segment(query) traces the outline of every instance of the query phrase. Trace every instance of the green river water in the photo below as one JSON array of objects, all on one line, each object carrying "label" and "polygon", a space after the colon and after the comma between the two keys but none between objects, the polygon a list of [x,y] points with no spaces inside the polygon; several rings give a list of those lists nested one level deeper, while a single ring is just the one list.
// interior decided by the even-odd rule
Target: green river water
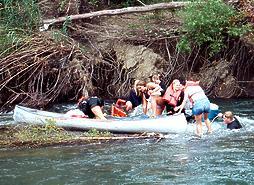
[{"label": "green river water", "polygon": [[[216,121],[212,124],[214,128],[218,128],[210,135],[205,135],[200,139],[195,139],[192,134],[175,134],[167,135],[167,138],[158,142],[152,139],[144,140],[137,140],[117,141],[109,143],[99,143],[88,145],[81,145],[42,148],[36,149],[4,149],[0,150],[0,185],[60,185],[125,184],[143,184],[147,185],[154,184],[207,184],[214,185],[218,184],[233,185],[241,185],[254,184],[254,100],[217,100],[213,102],[218,104],[222,111],[229,110],[234,111],[237,115],[241,117],[245,127],[237,131],[232,131],[226,130],[222,122]],[[8,116],[2,116],[1,120],[4,124]]]}]

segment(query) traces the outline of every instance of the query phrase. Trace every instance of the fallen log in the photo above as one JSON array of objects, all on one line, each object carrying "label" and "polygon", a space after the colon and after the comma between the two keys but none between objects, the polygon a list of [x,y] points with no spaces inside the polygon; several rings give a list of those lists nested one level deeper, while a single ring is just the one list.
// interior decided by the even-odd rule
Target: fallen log
[{"label": "fallen log", "polygon": [[87,18],[91,18],[101,16],[109,16],[126,14],[131,13],[136,13],[147,12],[156,10],[169,9],[177,9],[185,6],[188,2],[172,2],[168,3],[161,3],[150,5],[133,7],[121,8],[123,9],[105,10],[88,13],[83,14],[73,15],[51,19],[47,19],[43,20],[44,28],[45,29],[47,29],[49,25],[66,21],[67,19],[70,20],[74,20]]}]

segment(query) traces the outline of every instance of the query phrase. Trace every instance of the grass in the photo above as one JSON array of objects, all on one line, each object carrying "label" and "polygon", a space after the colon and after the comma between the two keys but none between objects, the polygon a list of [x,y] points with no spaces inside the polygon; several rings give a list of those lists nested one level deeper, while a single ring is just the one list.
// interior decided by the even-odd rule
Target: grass
[{"label": "grass", "polygon": [[[56,145],[67,144],[74,144],[78,142],[85,143],[89,143],[94,140],[92,139],[98,137],[104,137],[105,139],[109,138],[113,136],[110,132],[106,131],[101,132],[95,129],[92,129],[86,132],[80,132],[68,131],[62,128],[55,125],[54,121],[48,119],[48,123],[44,125],[26,125],[22,124],[16,125],[11,125],[5,126],[0,128],[0,148],[21,147],[36,147]],[[84,140],[84,137],[89,138]],[[89,139],[91,137],[91,141]]]}]

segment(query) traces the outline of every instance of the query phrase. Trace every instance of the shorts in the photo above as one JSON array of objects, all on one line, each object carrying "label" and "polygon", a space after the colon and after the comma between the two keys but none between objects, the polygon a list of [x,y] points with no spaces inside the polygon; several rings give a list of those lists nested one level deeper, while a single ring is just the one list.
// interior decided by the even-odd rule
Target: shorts
[{"label": "shorts", "polygon": [[210,101],[206,98],[207,99],[203,99],[195,101],[193,106],[192,111],[193,115],[199,115],[203,113],[209,113],[210,111]]}]

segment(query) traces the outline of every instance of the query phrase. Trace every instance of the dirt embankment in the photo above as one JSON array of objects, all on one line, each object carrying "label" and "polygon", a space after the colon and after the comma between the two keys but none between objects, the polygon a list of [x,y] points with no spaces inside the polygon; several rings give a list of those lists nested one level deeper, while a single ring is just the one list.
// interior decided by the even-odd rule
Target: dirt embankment
[{"label": "dirt embankment", "polygon": [[[108,16],[77,20],[72,22],[61,23],[50,26],[47,31],[39,32],[32,35],[30,40],[25,40],[20,50],[16,50],[4,58],[0,59],[1,68],[5,69],[3,73],[5,83],[1,87],[1,95],[0,100],[2,107],[7,107],[20,102],[30,106],[47,106],[56,102],[77,100],[80,95],[86,93],[101,96],[108,99],[126,96],[133,83],[134,78],[147,80],[151,73],[162,73],[163,81],[168,85],[172,79],[181,76],[186,76],[190,73],[198,74],[206,91],[209,96],[226,98],[237,97],[254,97],[253,89],[254,83],[254,63],[253,46],[250,41],[254,38],[250,34],[247,41],[243,39],[230,41],[228,47],[216,58],[209,58],[204,49],[194,48],[192,54],[182,54],[177,52],[176,44],[179,39],[179,33],[178,29],[181,22],[173,11],[164,10],[144,13],[138,13],[115,16]],[[42,11],[43,19],[67,15],[84,13],[97,10],[86,1],[76,1],[72,0],[65,4],[59,2],[42,1],[40,5]],[[13,66],[11,71],[3,66]]]}]

